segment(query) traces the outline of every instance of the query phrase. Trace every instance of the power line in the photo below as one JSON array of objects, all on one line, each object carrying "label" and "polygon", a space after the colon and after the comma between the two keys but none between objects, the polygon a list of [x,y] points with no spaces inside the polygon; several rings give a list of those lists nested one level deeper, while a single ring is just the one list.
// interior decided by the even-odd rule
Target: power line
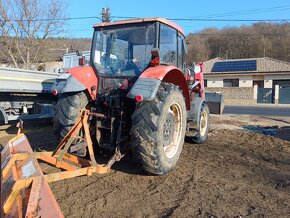
[{"label": "power line", "polygon": [[[195,21],[218,22],[289,22],[290,20],[289,18],[283,19],[222,19],[204,18],[167,18],[168,20],[177,21]],[[53,18],[33,19],[27,19],[21,20],[17,19],[13,20],[8,20],[6,21],[14,22],[20,22],[18,21],[29,22],[48,21],[58,21],[77,20],[95,19],[99,19],[101,22],[101,18],[97,16],[88,16],[86,17],[78,17],[58,18]],[[123,19],[138,19],[138,17],[122,16],[111,16],[112,18]],[[6,22],[5,21],[1,21],[4,22]]]},{"label": "power line", "polygon": [[256,33],[250,34],[242,33],[238,34],[240,33],[189,33],[189,35],[193,35],[206,36],[214,36],[218,35],[231,36],[282,36],[289,37],[290,35],[290,34],[282,34],[276,33],[278,34],[263,33],[265,34],[261,33]]},{"label": "power line", "polygon": [[[177,21],[204,21],[209,22],[207,21],[214,22],[289,22],[290,20],[289,18],[283,19],[220,19],[202,18],[167,18],[168,20]],[[124,19],[138,19],[138,17],[119,16],[112,16],[113,18]]]},{"label": "power line", "polygon": [[100,17],[96,16],[87,16],[85,17],[76,17],[60,18],[51,18],[35,19],[23,19],[19,20],[21,19],[7,20],[1,20],[0,18],[0,22],[20,22],[18,21],[27,22],[31,22],[48,21],[62,21],[73,20],[77,20],[94,19],[99,19],[101,22],[102,20]]},{"label": "power line", "polygon": [[[286,33],[287,34],[275,33],[189,33],[189,35],[206,36],[239,36],[260,36],[258,37],[265,36],[282,36],[289,37],[290,35],[290,34]],[[87,32],[92,30],[90,29],[74,29],[76,30],[71,30],[69,31],[76,32]]]},{"label": "power line", "polygon": [[208,18],[219,17],[234,16],[239,15],[256,14],[268,12],[281,11],[290,10],[290,7],[288,6],[280,6],[278,7],[274,7],[262,9],[257,9],[247,10],[231,12],[222,13],[214,14],[204,15],[192,17],[190,18]]},{"label": "power line", "polygon": [[168,18],[169,20],[176,21],[198,21],[215,22],[289,22],[290,20],[290,19],[216,19],[198,18]]}]

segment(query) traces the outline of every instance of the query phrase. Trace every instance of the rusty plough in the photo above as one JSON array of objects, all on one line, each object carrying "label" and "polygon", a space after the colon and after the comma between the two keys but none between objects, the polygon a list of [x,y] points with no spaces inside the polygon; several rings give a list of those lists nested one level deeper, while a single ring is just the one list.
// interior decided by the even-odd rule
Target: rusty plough
[{"label": "rusty plough", "polygon": [[[120,160],[122,156],[118,150],[106,165],[101,165],[96,162],[91,138],[89,130],[88,119],[90,112],[86,110],[82,110],[81,115],[76,123],[53,152],[33,152],[27,137],[21,132],[21,128],[18,129],[17,136],[10,140],[6,145],[1,152],[1,212],[3,217],[63,217],[61,210],[48,184],[48,183],[84,175],[101,174],[107,173],[114,162]],[[69,149],[75,140],[80,138],[79,133],[81,130],[84,134],[83,140],[88,149],[90,160],[85,159],[68,153]],[[37,160],[43,161],[58,168],[63,171],[44,175]]]}]

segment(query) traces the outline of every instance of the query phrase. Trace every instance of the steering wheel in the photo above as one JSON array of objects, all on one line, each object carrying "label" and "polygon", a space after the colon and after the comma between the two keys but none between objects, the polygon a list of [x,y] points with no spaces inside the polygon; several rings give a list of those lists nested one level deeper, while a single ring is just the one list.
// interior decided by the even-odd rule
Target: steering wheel
[{"label": "steering wheel", "polygon": [[122,71],[126,71],[127,69],[127,71],[131,70],[135,70],[134,71],[137,76],[140,72],[139,69],[135,63],[131,60],[127,62],[122,70]]}]

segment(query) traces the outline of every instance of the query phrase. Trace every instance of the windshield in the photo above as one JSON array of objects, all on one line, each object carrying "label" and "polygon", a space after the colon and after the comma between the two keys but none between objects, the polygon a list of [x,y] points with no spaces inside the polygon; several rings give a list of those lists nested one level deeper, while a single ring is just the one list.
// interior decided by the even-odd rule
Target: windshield
[{"label": "windshield", "polygon": [[97,70],[99,74],[107,76],[119,76],[132,77],[137,76],[146,69],[149,64],[151,57],[151,51],[155,44],[156,35],[155,24],[145,24],[141,26],[136,26],[117,28],[95,30],[94,37],[92,56],[92,61]]}]

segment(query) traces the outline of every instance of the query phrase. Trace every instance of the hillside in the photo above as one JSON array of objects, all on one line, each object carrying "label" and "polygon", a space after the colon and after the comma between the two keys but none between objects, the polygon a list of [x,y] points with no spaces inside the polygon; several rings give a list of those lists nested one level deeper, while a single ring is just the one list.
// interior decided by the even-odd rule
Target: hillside
[{"label": "hillside", "polygon": [[216,57],[220,57],[228,59],[245,58],[263,57],[265,56],[286,61],[290,61],[290,23],[284,23],[278,24],[261,22],[262,23],[256,23],[251,26],[230,27],[219,29],[214,28],[204,29],[196,33],[191,33],[186,37],[189,42],[188,63],[189,65],[193,62],[205,61]]},{"label": "hillside", "polygon": [[[31,55],[33,58],[37,51],[38,52],[37,57],[35,60],[36,63],[50,62],[53,61],[61,61],[66,51],[70,52],[74,52],[77,50],[83,51],[90,50],[91,44],[91,39],[89,38],[71,38],[73,39],[67,38],[49,38],[45,40],[45,45],[38,50],[37,46],[31,51]],[[9,56],[8,57],[2,42],[2,46],[0,43],[0,63],[2,64],[9,65],[13,65],[13,63],[10,57]],[[21,63],[20,57],[19,59],[19,63]]]},{"label": "hillside", "polygon": [[[228,59],[245,58],[268,57],[286,61],[290,61],[290,24],[286,23],[276,24],[263,22],[265,23],[256,23],[251,26],[229,27],[220,29],[212,28],[204,29],[198,32],[188,34],[187,39],[189,43],[188,48],[188,53],[187,64],[191,64],[195,62],[205,61],[217,57]],[[45,41],[45,46],[38,50],[37,45],[31,52],[32,58],[36,52],[38,52],[35,62],[39,63],[53,61],[60,61],[67,50],[70,52],[74,52],[77,50],[85,51],[90,50],[91,44],[91,38],[47,38]],[[0,63],[11,65],[12,61],[5,51],[4,43],[5,39],[0,39],[1,43],[0,44]],[[21,59],[19,58],[19,63],[21,63]]]}]

